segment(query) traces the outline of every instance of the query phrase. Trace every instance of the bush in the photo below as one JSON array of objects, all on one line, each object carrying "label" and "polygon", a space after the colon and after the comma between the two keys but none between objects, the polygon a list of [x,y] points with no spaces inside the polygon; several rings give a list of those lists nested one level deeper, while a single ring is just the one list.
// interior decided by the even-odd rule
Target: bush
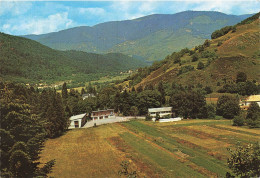
[{"label": "bush", "polygon": [[216,114],[225,117],[223,118],[232,119],[237,115],[238,115],[240,110],[239,103],[238,99],[230,96],[222,95],[218,100],[217,105]]},{"label": "bush", "polygon": [[219,41],[217,45],[217,46],[221,46],[222,44],[223,43]]},{"label": "bush", "polygon": [[181,69],[179,71],[178,75],[188,72],[194,70],[194,67],[190,65],[185,66],[181,67]]},{"label": "bush", "polygon": [[146,114],[145,120],[147,121],[151,121],[152,119],[152,117],[148,114],[147,116]]},{"label": "bush", "polygon": [[205,67],[203,63],[201,62],[199,62],[197,66],[197,69],[200,70],[204,68]]},{"label": "bush", "polygon": [[238,115],[240,116],[235,116],[234,120],[233,121],[233,126],[243,126],[245,122],[245,120],[242,116]]},{"label": "bush", "polygon": [[199,58],[198,57],[198,53],[197,55],[196,53],[192,55],[192,62],[194,62],[198,60]]},{"label": "bush", "polygon": [[260,126],[260,109],[259,105],[256,102],[252,102],[249,107],[248,112],[247,110],[247,115],[246,117],[248,125],[252,128],[259,128]]},{"label": "bush", "polygon": [[[249,144],[246,146],[240,146],[234,150],[228,149],[229,153],[230,151],[231,156],[232,157],[228,158],[228,166],[233,172],[235,174],[240,177],[245,177],[243,178],[250,177],[259,177],[260,175],[260,166],[259,168],[260,160],[260,147],[259,143],[255,143],[257,144]],[[230,173],[227,174],[231,175]]]}]

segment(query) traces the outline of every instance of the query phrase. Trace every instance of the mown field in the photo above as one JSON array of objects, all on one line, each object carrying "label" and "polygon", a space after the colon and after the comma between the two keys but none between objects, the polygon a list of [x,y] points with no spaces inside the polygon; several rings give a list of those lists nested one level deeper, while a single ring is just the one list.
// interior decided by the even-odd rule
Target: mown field
[{"label": "mown field", "polygon": [[237,144],[253,143],[260,140],[260,130],[231,126],[231,120],[189,120],[171,123],[158,123],[143,121],[133,121],[100,126],[94,128],[73,130],[58,138],[48,140],[42,153],[40,161],[45,162],[51,159],[56,159],[56,163],[50,176],[59,177],[119,177],[118,173],[121,169],[120,163],[123,161],[129,161],[129,172],[136,171],[139,177],[213,177],[224,176],[229,170],[226,163],[229,156],[227,148],[235,148]]}]

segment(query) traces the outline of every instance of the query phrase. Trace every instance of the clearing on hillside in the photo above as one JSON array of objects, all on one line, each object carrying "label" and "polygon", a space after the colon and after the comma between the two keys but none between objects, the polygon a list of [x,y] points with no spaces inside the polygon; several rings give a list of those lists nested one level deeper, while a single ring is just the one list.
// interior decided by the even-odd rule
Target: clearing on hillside
[{"label": "clearing on hillside", "polygon": [[45,162],[51,159],[56,159],[56,163],[50,176],[59,177],[119,177],[118,173],[122,168],[119,164],[126,160],[130,163],[128,168],[130,172],[136,171],[139,177],[223,177],[229,169],[226,162],[229,154],[226,148],[234,148],[239,140],[240,144],[253,143],[260,140],[260,130],[243,128],[231,126],[231,120],[189,120],[172,123],[158,123],[134,120],[129,122],[106,125],[93,128],[73,130],[58,138],[54,139],[49,139],[46,144],[41,156],[42,162]]}]

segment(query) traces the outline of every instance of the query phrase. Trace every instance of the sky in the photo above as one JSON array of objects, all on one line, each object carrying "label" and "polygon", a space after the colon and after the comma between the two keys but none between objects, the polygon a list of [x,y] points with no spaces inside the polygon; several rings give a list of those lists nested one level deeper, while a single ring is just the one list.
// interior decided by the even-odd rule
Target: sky
[{"label": "sky", "polygon": [[201,11],[219,11],[228,14],[239,15],[256,13],[260,11],[260,0],[236,1],[232,1],[228,0],[224,1],[212,0],[202,1],[198,0],[182,1],[173,1],[151,0],[139,1],[135,0],[109,1],[62,1],[56,0],[58,1],[14,1],[0,0],[0,32],[14,35],[37,34],[41,34],[59,31],[61,30],[78,26],[90,26],[109,21],[114,21],[134,19],[140,17],[152,14],[172,14],[188,10]]}]

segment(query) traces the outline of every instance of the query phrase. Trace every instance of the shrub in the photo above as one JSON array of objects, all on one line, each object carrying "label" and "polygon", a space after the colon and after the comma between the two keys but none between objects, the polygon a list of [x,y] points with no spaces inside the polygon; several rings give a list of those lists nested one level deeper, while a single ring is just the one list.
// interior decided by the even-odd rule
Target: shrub
[{"label": "shrub", "polygon": [[221,46],[222,44],[223,43],[219,41],[217,45],[217,46]]},{"label": "shrub", "polygon": [[[230,151],[231,156],[232,157],[228,158],[228,166],[233,172],[235,174],[240,177],[259,177],[260,175],[260,169],[259,165],[260,161],[260,147],[259,143],[255,143],[257,144],[249,144],[246,146],[240,146],[234,150],[228,149],[229,153]],[[231,175],[230,173],[227,174]]]},{"label": "shrub", "polygon": [[255,102],[252,102],[249,107],[246,118],[247,120],[248,125],[253,128],[259,128],[260,126],[260,109],[259,105]]},{"label": "shrub", "polygon": [[188,72],[194,70],[194,67],[190,65],[185,66],[181,67],[181,69],[179,71],[178,75]]},{"label": "shrub", "polygon": [[198,60],[199,58],[198,57],[198,53],[197,55],[196,53],[192,55],[192,62],[194,62]]},{"label": "shrub", "polygon": [[199,62],[197,66],[197,69],[200,70],[204,68],[205,67],[203,63],[201,62]]},{"label": "shrub", "polygon": [[216,114],[225,117],[223,118],[232,119],[237,115],[238,115],[240,110],[239,103],[238,99],[230,96],[222,95],[218,100],[217,105]]},{"label": "shrub", "polygon": [[245,122],[245,120],[240,114],[239,116],[235,116],[234,120],[233,121],[233,126],[243,126]]},{"label": "shrub", "polygon": [[147,116],[146,114],[145,120],[147,121],[151,121],[152,119],[152,117],[148,114]]}]

